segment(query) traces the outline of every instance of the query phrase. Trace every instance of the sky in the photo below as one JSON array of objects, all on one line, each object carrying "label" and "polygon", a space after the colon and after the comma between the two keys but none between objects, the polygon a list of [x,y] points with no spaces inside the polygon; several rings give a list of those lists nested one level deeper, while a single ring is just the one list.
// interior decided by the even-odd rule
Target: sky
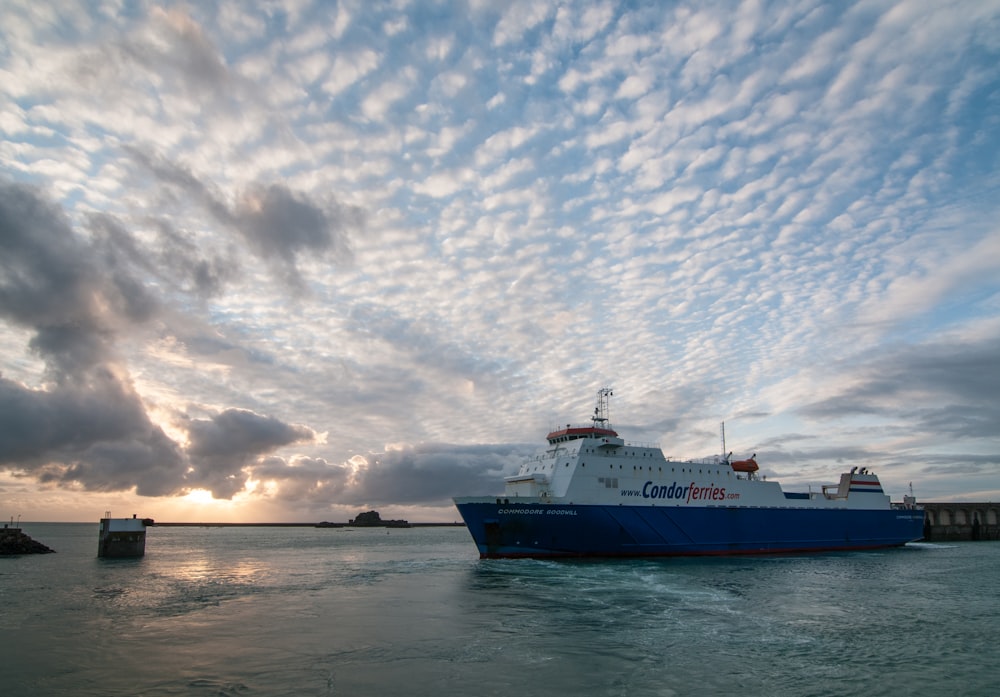
[{"label": "sky", "polygon": [[365,510],[414,521],[456,521],[452,496],[493,494],[556,426],[586,424],[599,388],[612,387],[611,424],[627,441],[658,444],[672,458],[720,454],[721,428],[735,457],[756,454],[763,475],[794,491],[834,482],[851,465],[874,469],[895,501],[910,491],[924,501],[997,501],[1000,490],[1000,6],[998,0],[639,2],[230,0],[180,3],[0,0],[0,507],[3,520],[95,521],[107,511],[171,521],[344,521]]}]

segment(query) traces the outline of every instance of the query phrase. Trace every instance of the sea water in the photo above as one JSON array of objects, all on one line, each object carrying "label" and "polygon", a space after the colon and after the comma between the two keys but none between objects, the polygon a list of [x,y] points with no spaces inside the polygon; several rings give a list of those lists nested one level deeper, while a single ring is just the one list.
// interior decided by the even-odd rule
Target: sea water
[{"label": "sea water", "polygon": [[0,558],[0,695],[374,695],[678,695],[701,694],[782,695],[992,695],[1000,693],[1000,543],[913,544],[880,552],[745,558],[569,561],[481,560],[465,528],[356,529],[193,527],[150,527],[144,559],[97,559],[97,524],[21,524],[27,535],[57,550],[57,554]]}]

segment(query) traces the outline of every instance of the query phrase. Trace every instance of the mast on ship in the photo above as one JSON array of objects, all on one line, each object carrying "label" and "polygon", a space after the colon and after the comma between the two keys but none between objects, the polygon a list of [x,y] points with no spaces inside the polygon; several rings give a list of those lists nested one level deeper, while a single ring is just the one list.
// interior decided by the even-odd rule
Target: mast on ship
[{"label": "mast on ship", "polygon": [[723,420],[720,424],[721,441],[722,449],[721,448],[722,459],[727,465],[729,461],[729,456],[727,455],[725,435],[725,425]]},{"label": "mast on ship", "polygon": [[609,398],[614,395],[610,388],[605,387],[597,391],[597,402],[592,419],[595,428],[610,429],[610,406]]}]

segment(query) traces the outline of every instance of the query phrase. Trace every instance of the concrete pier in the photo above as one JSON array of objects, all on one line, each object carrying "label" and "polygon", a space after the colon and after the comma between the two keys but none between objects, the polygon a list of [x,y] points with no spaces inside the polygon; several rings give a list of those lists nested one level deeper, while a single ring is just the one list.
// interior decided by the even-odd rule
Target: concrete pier
[{"label": "concrete pier", "polygon": [[152,519],[138,519],[134,514],[131,519],[125,518],[111,518],[108,511],[100,522],[98,557],[116,558],[131,557],[143,557],[145,552],[146,527],[154,524]]}]

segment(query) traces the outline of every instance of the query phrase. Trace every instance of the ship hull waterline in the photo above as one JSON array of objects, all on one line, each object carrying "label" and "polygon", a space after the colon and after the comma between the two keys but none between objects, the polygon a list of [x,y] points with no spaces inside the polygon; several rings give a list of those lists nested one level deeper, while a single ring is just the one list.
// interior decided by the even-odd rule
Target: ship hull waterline
[{"label": "ship hull waterline", "polygon": [[678,507],[563,504],[526,500],[506,502],[491,498],[467,497],[454,500],[483,558],[639,557],[762,555],[864,550],[896,547],[923,538],[923,510],[893,508],[868,510],[832,508]]}]

